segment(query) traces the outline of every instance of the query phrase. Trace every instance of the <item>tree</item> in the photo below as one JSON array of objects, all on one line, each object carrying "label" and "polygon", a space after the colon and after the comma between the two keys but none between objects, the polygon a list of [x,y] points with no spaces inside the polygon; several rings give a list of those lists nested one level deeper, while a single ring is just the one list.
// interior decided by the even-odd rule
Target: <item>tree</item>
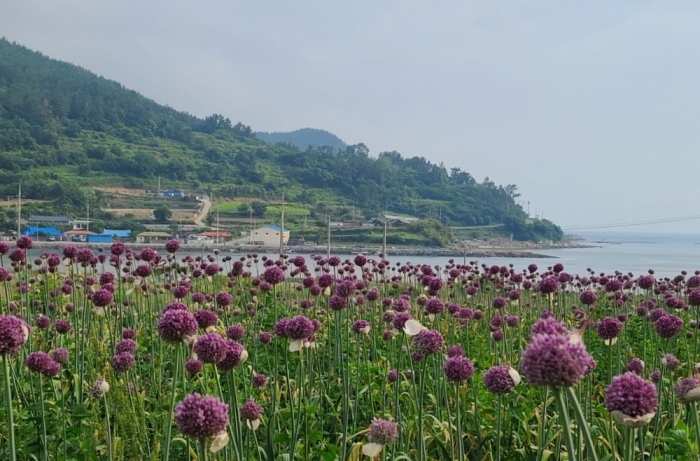
[{"label": "tree", "polygon": [[166,205],[160,204],[153,212],[154,218],[155,216],[156,221],[163,223],[167,222],[172,216],[172,212]]},{"label": "tree", "polygon": [[246,202],[243,202],[238,205],[237,209],[238,213],[244,215],[248,215],[251,209],[251,208],[250,204]]},{"label": "tree", "polygon": [[253,202],[251,206],[252,207],[253,215],[260,218],[264,217],[266,212],[267,205],[262,202]]}]

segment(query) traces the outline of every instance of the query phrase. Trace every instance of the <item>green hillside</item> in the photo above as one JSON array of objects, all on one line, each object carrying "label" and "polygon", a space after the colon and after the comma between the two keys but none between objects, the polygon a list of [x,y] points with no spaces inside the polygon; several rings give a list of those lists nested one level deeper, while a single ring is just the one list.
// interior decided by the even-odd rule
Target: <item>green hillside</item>
[{"label": "green hillside", "polygon": [[287,143],[292,145],[301,149],[305,149],[310,146],[314,148],[323,147],[332,147],[337,152],[343,151],[347,148],[347,144],[337,136],[327,131],[318,129],[308,128],[304,128],[290,132],[255,132],[256,137],[266,142],[273,143]]},{"label": "green hillside", "polygon": [[[50,201],[42,206],[43,212],[81,214],[88,202],[96,214],[104,204],[105,195],[91,190],[94,185],[154,189],[158,176],[166,188],[176,187],[211,193],[218,197],[248,197],[272,202],[284,194],[287,202],[301,204],[321,212],[339,207],[352,207],[358,218],[368,218],[386,210],[390,213],[437,219],[448,225],[474,226],[505,223],[504,230],[521,239],[562,239],[562,231],[547,220],[526,224],[526,215],[514,200],[518,195],[516,185],[499,186],[487,179],[479,183],[468,172],[431,163],[423,157],[403,158],[398,152],[384,152],[373,158],[364,144],[350,145],[339,152],[329,147],[312,147],[302,150],[289,144],[269,144],[257,138],[251,128],[217,114],[201,119],[159,104],[113,82],[74,65],[58,61],[2,39],[0,43],[0,183],[0,197],[15,195],[21,178],[24,196]],[[1,211],[0,220],[12,218],[6,211]]]}]

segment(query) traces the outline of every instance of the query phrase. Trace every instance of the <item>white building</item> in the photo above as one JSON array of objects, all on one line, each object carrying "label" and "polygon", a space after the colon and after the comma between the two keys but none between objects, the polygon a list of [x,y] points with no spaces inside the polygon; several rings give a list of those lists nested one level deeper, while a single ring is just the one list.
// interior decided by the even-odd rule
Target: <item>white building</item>
[{"label": "white building", "polygon": [[[238,240],[239,243],[264,246],[278,246],[280,242],[280,234],[281,228],[277,225],[267,225],[250,231],[247,237]],[[290,232],[288,229],[284,229],[283,234],[283,241],[286,245],[290,236]]]}]

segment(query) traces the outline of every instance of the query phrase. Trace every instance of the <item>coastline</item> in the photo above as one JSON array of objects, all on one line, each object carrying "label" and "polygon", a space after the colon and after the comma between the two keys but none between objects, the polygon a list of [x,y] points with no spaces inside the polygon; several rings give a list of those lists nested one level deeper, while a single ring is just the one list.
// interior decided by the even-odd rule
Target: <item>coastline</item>
[{"label": "coastline", "polygon": [[[387,255],[392,256],[424,256],[487,258],[496,257],[509,258],[558,259],[554,256],[538,253],[532,250],[545,250],[571,248],[595,248],[591,246],[572,242],[552,243],[516,242],[487,241],[485,242],[472,242],[461,247],[453,248],[403,248],[387,247]],[[262,246],[240,245],[235,247],[225,243],[219,244],[203,244],[199,245],[182,243],[179,252],[211,252],[215,250],[230,253],[260,253],[273,254],[278,252],[279,246]],[[110,243],[63,242],[34,241],[34,249],[59,250],[66,246],[71,245],[81,248],[90,248],[97,251],[109,251]],[[382,247],[370,246],[331,246],[330,250],[331,254],[352,254],[379,255],[382,251]],[[286,246],[285,251],[289,254],[327,254],[328,246]],[[165,242],[161,243],[125,243],[129,247],[135,249],[141,249],[149,247],[158,250],[165,250]]]}]

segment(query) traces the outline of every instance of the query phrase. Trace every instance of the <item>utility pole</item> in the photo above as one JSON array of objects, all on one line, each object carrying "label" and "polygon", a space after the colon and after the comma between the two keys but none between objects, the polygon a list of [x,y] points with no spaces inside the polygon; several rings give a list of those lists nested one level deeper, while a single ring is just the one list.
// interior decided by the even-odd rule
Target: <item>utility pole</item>
[{"label": "utility pole", "polygon": [[387,255],[387,220],[385,216],[384,223],[383,243],[383,253],[382,258],[386,259]]},{"label": "utility pole", "polygon": [[331,252],[331,231],[330,220],[330,216],[327,212],[327,221],[328,225],[327,230],[327,258],[330,258]]},{"label": "utility pole", "polygon": [[250,212],[250,220],[249,227],[250,225],[249,238],[249,244],[252,244],[253,238],[253,222],[252,207],[251,205]]},{"label": "utility pole", "polygon": [[[86,229],[89,233],[90,208],[90,204],[88,199],[87,204],[87,212]],[[87,235],[86,238],[87,240]]]},{"label": "utility pole", "polygon": [[18,208],[17,229],[17,236],[19,239],[19,237],[21,233],[21,212],[22,198],[21,183],[21,179],[19,183],[18,204]]},{"label": "utility pole", "polygon": [[280,257],[284,255],[284,204],[285,206],[284,199],[284,194],[282,194],[282,201],[281,216],[280,237],[279,251]]}]

